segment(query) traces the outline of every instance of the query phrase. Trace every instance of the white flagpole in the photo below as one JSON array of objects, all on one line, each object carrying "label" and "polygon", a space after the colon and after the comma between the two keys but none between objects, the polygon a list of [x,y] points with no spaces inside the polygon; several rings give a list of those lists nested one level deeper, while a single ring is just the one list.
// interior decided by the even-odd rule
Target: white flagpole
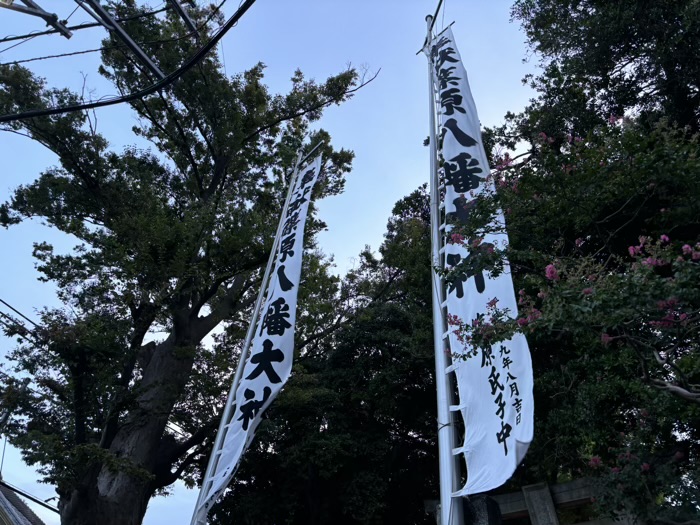
[{"label": "white flagpole", "polygon": [[[201,525],[205,523],[198,519],[198,511],[211,486],[211,478],[217,467],[225,437],[226,437],[236,403],[236,393],[249,352],[256,328],[260,310],[266,294],[272,268],[283,228],[283,220],[280,219],[259,292],[241,353],[216,437],[191,521],[191,525]],[[289,183],[287,195],[280,218],[285,218],[301,166],[318,148],[323,143],[319,142],[309,153],[302,158],[303,153],[299,152],[293,173]]]},{"label": "white flagpole", "polygon": [[461,487],[458,461],[453,452],[455,445],[455,418],[450,409],[453,399],[451,382],[446,370],[450,363],[449,350],[449,341],[446,335],[447,330],[444,307],[444,281],[434,269],[444,267],[441,261],[443,244],[441,232],[440,194],[438,170],[436,119],[435,115],[436,107],[435,88],[433,80],[432,64],[430,58],[430,48],[433,16],[427,15],[426,20],[428,29],[424,51],[428,59],[430,133],[431,213],[432,277],[432,297],[437,400],[440,496],[440,525],[463,525],[463,512],[461,498],[453,498],[452,494]]}]

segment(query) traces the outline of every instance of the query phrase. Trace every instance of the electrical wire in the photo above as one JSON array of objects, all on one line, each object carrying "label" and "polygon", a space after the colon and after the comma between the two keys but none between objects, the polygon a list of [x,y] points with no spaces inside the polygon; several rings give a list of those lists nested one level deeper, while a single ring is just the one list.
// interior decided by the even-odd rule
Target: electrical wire
[{"label": "electrical wire", "polygon": [[77,11],[81,6],[79,3],[70,14],[64,20],[60,21],[65,25],[69,20]]},{"label": "electrical wire", "polygon": [[36,327],[38,327],[38,324],[23,314],[4,300],[0,299],[0,302],[9,308],[17,314],[32,324]]},{"label": "electrical wire", "polygon": [[[10,62],[0,63],[0,67],[8,65],[17,65],[32,62],[59,58],[63,58],[103,51],[128,48],[127,44],[119,44],[111,46],[105,46],[98,48],[64,53],[11,61]],[[195,31],[191,31],[181,36],[164,39],[141,42],[136,43],[139,46],[147,46],[174,42],[189,38],[194,35],[198,35],[201,30],[206,27],[208,23],[212,20],[220,8],[225,4],[227,0],[223,0],[212,12],[209,16]]]},{"label": "electrical wire", "polygon": [[[38,61],[82,55],[101,51],[121,48],[128,46],[124,45],[108,46],[85,50],[45,56],[13,61],[4,63],[0,63],[0,67],[10,65],[16,65]],[[143,43],[138,45],[144,45]]]},{"label": "electrical wire", "polygon": [[[61,31],[54,29],[37,32],[33,32],[29,34],[8,36],[0,39],[0,43],[24,39],[37,36],[44,36],[58,33]],[[167,5],[165,7],[155,10],[134,15],[127,17],[116,19],[118,23],[124,22],[137,19],[155,15],[171,9],[171,6]],[[103,25],[97,22],[89,22],[67,27],[68,30],[75,31],[97,27],[102,27]]]},{"label": "electrical wire", "polygon": [[182,66],[159,81],[146,88],[134,93],[105,100],[60,107],[26,111],[13,114],[0,115],[0,123],[12,122],[28,118],[33,118],[109,106],[142,98],[171,85],[197,64],[223,37],[238,21],[257,0],[245,0],[238,9],[224,24],[217,33],[188,60]]},{"label": "electrical wire", "polygon": [[9,50],[17,47],[30,41],[40,35],[37,32],[35,35],[29,36],[24,37],[25,39],[15,44],[11,45],[4,49],[0,50],[0,54],[1,54]]}]

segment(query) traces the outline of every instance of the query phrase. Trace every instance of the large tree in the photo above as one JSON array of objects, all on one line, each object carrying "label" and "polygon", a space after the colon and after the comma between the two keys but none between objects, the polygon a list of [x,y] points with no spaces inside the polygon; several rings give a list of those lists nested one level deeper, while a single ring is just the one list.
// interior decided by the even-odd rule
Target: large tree
[{"label": "large tree", "polygon": [[[513,17],[521,22],[531,48],[541,60],[548,74],[534,79],[534,86],[545,87],[550,100],[577,99],[581,110],[585,106],[594,116],[606,118],[612,115],[620,116],[632,109],[638,111],[642,120],[655,120],[660,116],[665,116],[681,127],[688,126],[694,131],[700,130],[700,67],[696,58],[697,43],[700,38],[700,6],[693,0],[660,0],[656,1],[626,0],[611,2],[600,0],[517,0],[513,7]],[[581,119],[583,114],[571,114],[570,107],[558,116],[570,119]]]},{"label": "large tree", "polygon": [[437,456],[432,323],[431,319],[429,203],[425,187],[396,204],[379,257],[365,250],[360,265],[347,276],[346,284],[357,290],[355,304],[361,308],[334,336],[300,355],[295,371],[285,391],[268,413],[269,417],[259,428],[255,446],[246,454],[232,487],[231,493],[213,513],[216,523],[268,524],[275,523],[314,525],[329,523],[348,525],[391,523],[423,525],[435,522],[424,510],[424,500],[437,497]]},{"label": "large tree", "polygon": [[[340,192],[352,158],[350,151],[332,149],[327,132],[309,130],[327,105],[346,101],[358,81],[351,69],[318,84],[297,72],[287,95],[272,95],[263,83],[263,64],[231,77],[225,75],[215,54],[208,54],[172,86],[129,103],[138,120],[132,131],[154,147],[113,151],[87,112],[75,112],[19,121],[4,129],[26,135],[57,154],[59,164],[42,172],[35,181],[21,186],[0,209],[0,219],[6,227],[34,217],[78,241],[72,253],[56,253],[50,243],[36,242],[34,253],[43,279],[55,284],[64,307],[43,312],[39,329],[15,332],[22,344],[11,354],[16,372],[32,376],[32,387],[19,399],[7,434],[29,463],[39,465],[45,481],[57,486],[62,524],[139,524],[151,497],[203,462],[218,423],[217,416],[262,275],[297,150],[322,142],[324,180],[314,192],[317,198]],[[131,0],[110,6],[136,41],[159,43],[148,48],[160,68],[168,73],[183,64],[200,46],[172,11],[161,17],[132,17],[142,10]],[[80,101],[80,96],[65,89],[50,88],[22,67],[4,65],[0,71],[0,112],[4,114]],[[105,40],[102,73],[124,93],[134,92],[152,82],[117,41]],[[324,297],[326,305],[307,306],[301,318],[300,344],[325,335],[336,320],[336,281],[307,279],[320,288],[306,295]],[[204,40],[210,36],[212,21],[220,21],[212,7],[191,12]],[[212,346],[202,342],[222,322],[229,327]],[[323,224],[314,218],[307,227],[308,248]],[[324,276],[324,259],[315,257],[309,274]]]}]

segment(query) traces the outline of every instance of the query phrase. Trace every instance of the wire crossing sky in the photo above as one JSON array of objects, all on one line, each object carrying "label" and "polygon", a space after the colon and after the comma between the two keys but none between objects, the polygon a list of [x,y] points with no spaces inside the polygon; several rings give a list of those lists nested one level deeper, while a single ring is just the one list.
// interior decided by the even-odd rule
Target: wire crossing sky
[{"label": "wire crossing sky", "polygon": [[[318,238],[320,249],[335,256],[338,274],[352,268],[360,251],[368,244],[374,251],[379,247],[394,203],[428,181],[429,151],[422,144],[428,134],[428,85],[426,57],[416,54],[426,38],[425,16],[435,12],[437,0],[306,0],[297,3],[286,0],[259,0],[221,40],[229,76],[243,71],[262,61],[266,65],[265,80],[272,93],[286,93],[291,86],[290,79],[298,67],[307,77],[322,80],[351,66],[366,72],[367,79],[381,69],[377,78],[342,106],[329,108],[318,125],[330,133],[335,146],[354,150],[356,157],[343,194],[318,202],[318,217],[329,226]],[[534,64],[522,62],[528,55],[520,28],[510,23],[509,0],[446,0],[434,26],[437,31],[454,21],[452,28],[466,67],[482,125],[499,125],[507,111],[520,111],[533,94],[520,80],[535,69]],[[40,308],[59,306],[51,286],[38,282],[32,255],[32,242],[51,242],[59,253],[70,250],[75,243],[69,238],[58,236],[37,222],[28,222],[0,232],[0,270],[5,277],[0,284],[0,297],[35,321]],[[99,52],[26,63],[35,74],[45,77],[49,86],[71,88],[93,100],[118,94],[116,89],[98,74]],[[14,187],[33,181],[42,171],[58,163],[55,156],[33,141],[13,133],[0,134],[0,156],[3,166],[0,188],[0,202],[6,201]],[[99,48],[107,33],[99,27],[76,30],[70,41],[57,34],[42,36],[0,53],[0,63]],[[125,104],[96,109],[98,131],[106,136],[115,152],[127,146],[146,148],[148,144],[131,133],[136,117]],[[176,484],[175,497],[154,498],[144,521],[148,525],[185,523],[191,514],[197,494]],[[6,481],[45,500],[56,495],[52,487],[35,483],[39,475],[19,461],[19,453],[8,445],[3,472]],[[42,20],[1,9],[0,14],[0,38],[47,30]],[[76,6],[73,2],[51,2],[52,8],[63,21]],[[95,22],[79,9],[70,20],[74,26]],[[38,507],[35,511],[50,525],[59,524],[57,515]],[[5,356],[16,344],[11,339],[0,338],[0,355]],[[239,1],[229,1],[221,9],[227,19],[238,9]],[[144,4],[155,11],[167,5],[154,1]]]}]

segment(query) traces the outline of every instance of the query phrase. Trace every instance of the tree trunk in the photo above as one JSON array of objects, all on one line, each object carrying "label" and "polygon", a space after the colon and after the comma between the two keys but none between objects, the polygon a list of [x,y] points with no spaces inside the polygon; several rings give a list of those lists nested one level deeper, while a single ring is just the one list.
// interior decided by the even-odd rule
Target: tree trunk
[{"label": "tree trunk", "polygon": [[155,476],[156,466],[162,467],[163,457],[169,447],[163,440],[164,432],[171,410],[182,394],[193,365],[194,355],[190,326],[180,330],[177,338],[173,335],[157,346],[143,373],[143,377],[136,388],[139,393],[134,407],[129,409],[128,414],[109,444],[107,460],[99,461],[85,476],[81,488],[61,497],[60,507],[62,525],[141,525],[149,500],[157,489],[167,485],[170,481],[163,483]]},{"label": "tree trunk", "polygon": [[62,525],[141,525],[149,500],[154,491],[148,489],[147,483],[135,485],[125,480],[109,494],[102,494],[96,485],[92,490],[78,491],[73,491],[69,500],[61,505],[60,513]]}]

